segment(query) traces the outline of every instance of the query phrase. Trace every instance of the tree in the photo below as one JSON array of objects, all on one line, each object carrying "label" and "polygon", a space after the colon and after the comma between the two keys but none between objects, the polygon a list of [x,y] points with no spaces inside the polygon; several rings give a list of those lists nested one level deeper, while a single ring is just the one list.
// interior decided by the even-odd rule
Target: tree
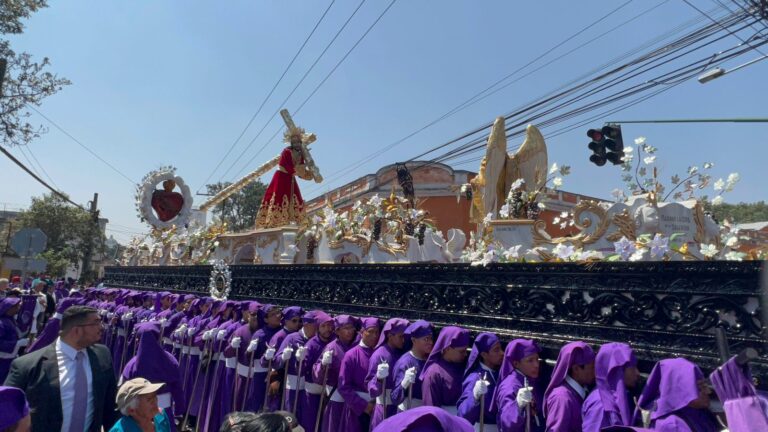
[{"label": "tree", "polygon": [[[226,223],[232,231],[240,231],[253,228],[255,223],[255,219],[267,187],[261,182],[257,180],[229,197],[220,204],[214,207],[212,211],[214,216]],[[207,192],[212,195],[217,193],[231,184],[219,182],[215,184],[207,185]]]},{"label": "tree", "polygon": [[[9,41],[0,36],[0,58],[7,60],[7,67],[0,94],[0,132],[3,144],[10,146],[25,145],[47,131],[46,127],[32,125],[27,119],[32,115],[26,105],[40,106],[43,99],[54,94],[70,83],[67,79],[61,78],[47,70],[50,62],[47,57],[36,63],[30,54],[25,52],[17,53],[11,49]],[[27,18],[36,11],[47,6],[47,0],[0,0],[0,35],[21,34],[24,28],[21,20]]]},{"label": "tree", "polygon": [[713,206],[708,202],[705,205],[705,210],[712,212],[715,219],[721,222],[728,220],[737,224],[768,221],[768,204],[763,201],[752,203],[724,204]]},{"label": "tree", "polygon": [[69,205],[59,196],[52,194],[46,194],[41,198],[33,197],[29,209],[21,212],[17,219],[18,227],[40,228],[48,237],[47,249],[39,256],[48,261],[47,272],[52,275],[63,275],[68,267],[79,268],[86,251],[89,240],[93,241],[95,255],[102,253],[105,247],[105,236],[91,214],[85,210]]}]

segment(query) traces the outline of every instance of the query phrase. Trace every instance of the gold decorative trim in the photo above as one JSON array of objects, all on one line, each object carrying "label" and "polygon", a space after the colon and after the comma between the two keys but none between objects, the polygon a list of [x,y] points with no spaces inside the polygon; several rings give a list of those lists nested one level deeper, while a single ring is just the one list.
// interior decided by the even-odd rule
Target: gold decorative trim
[{"label": "gold decorative trim", "polygon": [[613,215],[613,224],[617,226],[617,231],[607,236],[606,240],[613,242],[619,241],[622,237],[626,237],[629,241],[636,241],[637,237],[636,230],[636,225],[633,217],[629,213],[628,209],[625,209],[620,213]]},{"label": "gold decorative trim", "polygon": [[[552,238],[546,231],[546,222],[540,219],[535,222],[532,228],[533,232],[533,247],[545,244],[551,244],[570,243],[579,248],[597,242],[605,233],[610,225],[611,220],[608,216],[607,211],[600,206],[597,202],[589,200],[584,200],[575,206],[573,214],[574,225],[581,230],[577,235],[573,236]],[[590,212],[596,215],[599,220],[596,229],[590,234],[585,232],[592,224],[591,220],[587,218],[581,219],[581,215],[585,212]]]}]

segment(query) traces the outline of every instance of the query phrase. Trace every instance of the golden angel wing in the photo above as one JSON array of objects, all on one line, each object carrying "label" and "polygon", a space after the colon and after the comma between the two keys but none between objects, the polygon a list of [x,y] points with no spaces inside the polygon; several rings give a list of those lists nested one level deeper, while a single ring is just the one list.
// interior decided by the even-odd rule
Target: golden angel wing
[{"label": "golden angel wing", "polygon": [[512,183],[520,177],[524,180],[524,189],[528,191],[534,191],[539,189],[545,185],[548,171],[548,160],[546,144],[542,135],[538,129],[533,125],[529,124],[526,129],[526,138],[522,145],[514,155],[510,155],[506,165],[505,185],[503,190],[508,191]]}]

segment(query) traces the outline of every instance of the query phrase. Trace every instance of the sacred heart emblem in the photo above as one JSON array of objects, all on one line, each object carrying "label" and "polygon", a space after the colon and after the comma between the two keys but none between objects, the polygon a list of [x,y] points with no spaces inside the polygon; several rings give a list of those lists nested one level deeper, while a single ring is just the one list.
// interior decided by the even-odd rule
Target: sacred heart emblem
[{"label": "sacred heart emblem", "polygon": [[163,190],[155,190],[152,195],[151,204],[157,215],[159,220],[163,222],[166,222],[176,217],[182,209],[184,204],[184,199],[182,194],[173,191],[176,185],[173,180],[166,180],[163,184]]}]

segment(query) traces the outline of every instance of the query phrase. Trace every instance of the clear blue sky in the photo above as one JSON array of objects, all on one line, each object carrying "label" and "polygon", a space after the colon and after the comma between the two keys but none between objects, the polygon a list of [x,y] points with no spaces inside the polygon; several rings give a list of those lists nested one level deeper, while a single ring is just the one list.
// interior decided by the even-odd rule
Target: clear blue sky
[{"label": "clear blue sky", "polygon": [[[13,48],[51,59],[52,70],[74,83],[46,101],[38,109],[137,183],[146,172],[166,164],[174,165],[193,190],[197,190],[255,112],[330,1],[90,1],[70,0],[55,2],[28,20],[25,34],[12,38]],[[294,119],[319,137],[312,153],[326,178],[365,156],[407,135],[553,46],[621,3],[609,0],[526,2],[513,1],[399,0]],[[656,4],[664,4],[644,16],[412,138],[332,184],[322,187],[301,183],[308,199],[389,163],[405,160],[547,93],[597,65],[699,14],[681,1],[635,0],[603,23],[576,37],[542,60],[548,60],[575,47]],[[768,159],[768,124],[718,124],[710,125],[625,125],[625,142],[643,134],[659,151],[657,164],[664,177],[683,172],[688,165],[715,161],[714,178],[738,171],[743,180],[725,202],[767,200],[765,166]],[[31,120],[50,127],[50,132],[29,146],[55,183],[76,201],[84,203],[98,191],[102,215],[110,219],[115,237],[124,243],[130,236],[124,231],[145,231],[135,212],[132,185],[38,116]],[[768,60],[703,85],[694,80],[605,120],[663,118],[768,117]],[[279,141],[266,142],[280,125],[278,116],[240,160],[236,159],[358,4],[355,0],[338,0],[249,131],[210,181],[231,180],[280,152]],[[551,161],[573,165],[564,189],[605,198],[620,184],[620,170],[589,164],[585,130],[578,130],[547,140]],[[293,112],[390,2],[383,0],[368,0],[285,107]],[[22,207],[45,190],[3,157],[0,162],[7,183],[0,200],[10,207]],[[712,0],[694,0],[699,9],[710,10],[718,5]],[[752,53],[722,66],[732,67],[760,55]],[[731,36],[708,53],[740,42]],[[226,177],[220,177],[233,162],[238,162]],[[267,145],[248,167],[244,163]],[[477,162],[458,168],[477,170]]]}]

